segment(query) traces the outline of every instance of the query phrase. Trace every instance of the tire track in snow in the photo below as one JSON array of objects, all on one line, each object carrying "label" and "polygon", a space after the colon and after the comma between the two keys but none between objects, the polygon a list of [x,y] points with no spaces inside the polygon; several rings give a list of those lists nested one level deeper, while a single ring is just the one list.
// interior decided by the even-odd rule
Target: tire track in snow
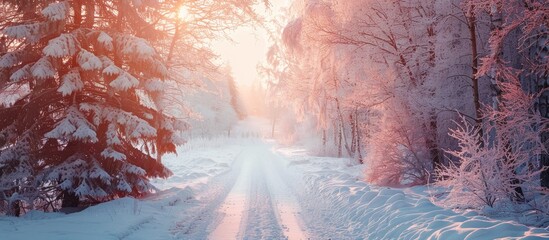
[{"label": "tire track in snow", "polygon": [[272,201],[271,190],[268,185],[267,178],[267,170],[264,168],[266,159],[265,158],[265,154],[260,154],[258,150],[253,159],[248,160],[253,162],[254,170],[250,176],[251,185],[249,203],[247,210],[248,215],[246,223],[247,223],[246,230],[243,239],[248,239],[252,240],[257,239],[284,239],[285,237],[281,226],[278,221],[276,211]]},{"label": "tire track in snow", "polygon": [[197,193],[198,198],[196,200],[197,205],[187,211],[181,213],[180,221],[176,222],[171,228],[171,232],[174,236],[175,239],[206,239],[208,232],[211,232],[211,227],[217,225],[216,223],[220,220],[216,212],[228,195],[230,191],[235,184],[238,176],[240,175],[242,162],[241,156],[242,152],[240,152],[235,158],[230,171],[213,178],[204,188],[201,192]]},{"label": "tire track in snow", "polygon": [[284,180],[285,169],[282,165],[280,156],[276,155],[269,149],[269,145],[263,143],[255,146],[241,155],[242,167],[237,182],[225,200],[219,211],[223,219],[208,238],[215,239],[307,239],[300,220],[299,209],[294,192]]},{"label": "tire track in snow", "polygon": [[276,153],[274,153],[274,149],[266,149],[269,153],[264,165],[265,174],[272,197],[277,216],[279,222],[284,231],[285,236],[289,239],[308,239],[308,232],[304,227],[304,222],[301,218],[301,209],[297,197],[297,193],[299,190],[295,187],[301,186],[300,182],[295,182],[296,178],[291,173],[284,164],[283,157]]},{"label": "tire track in snow", "polygon": [[217,219],[219,220],[215,225],[215,229],[209,234],[208,239],[240,239],[243,231],[245,216],[244,210],[249,203],[249,190],[251,184],[247,178],[250,175],[252,167],[249,158],[249,153],[247,151],[240,155],[239,161],[242,161],[241,168],[233,186],[221,205],[220,206],[217,211]]}]

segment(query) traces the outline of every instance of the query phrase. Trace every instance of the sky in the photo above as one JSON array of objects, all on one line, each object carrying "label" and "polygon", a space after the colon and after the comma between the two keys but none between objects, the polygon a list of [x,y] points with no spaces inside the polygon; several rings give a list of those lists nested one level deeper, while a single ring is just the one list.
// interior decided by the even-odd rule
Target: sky
[{"label": "sky", "polygon": [[[247,87],[260,78],[259,74],[257,72],[257,64],[265,60],[269,45],[267,31],[259,27],[254,28],[250,26],[243,26],[228,34],[233,38],[233,42],[226,40],[218,40],[212,44],[214,51],[220,55],[219,63],[228,63],[231,67],[235,80],[240,87]],[[286,7],[290,4],[290,0],[271,0],[272,7],[270,11],[260,10],[257,12],[268,14],[267,18],[276,15],[280,8]]]},{"label": "sky", "polygon": [[226,40],[222,40],[218,41],[213,44],[214,51],[220,55],[220,59],[217,59],[222,63],[228,63],[231,67],[235,81],[242,87],[249,86],[260,77],[256,70],[256,65],[265,59],[269,43],[267,41],[267,34],[264,29],[256,28],[257,29],[247,26],[238,29],[230,34],[233,38],[233,42]]}]

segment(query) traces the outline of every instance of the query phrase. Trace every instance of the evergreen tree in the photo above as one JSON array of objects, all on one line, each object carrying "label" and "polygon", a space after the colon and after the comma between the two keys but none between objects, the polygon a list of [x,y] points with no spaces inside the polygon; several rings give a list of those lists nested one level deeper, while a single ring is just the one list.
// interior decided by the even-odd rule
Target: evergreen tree
[{"label": "evergreen tree", "polygon": [[33,204],[63,200],[63,206],[76,206],[80,201],[97,202],[124,196],[139,196],[155,190],[147,179],[151,177],[168,177],[171,173],[160,161],[163,154],[175,151],[175,145],[181,142],[176,133],[186,125],[163,112],[162,95],[168,71],[157,52],[144,37],[149,36],[158,36],[158,32],[146,20],[146,16],[157,6],[146,1],[99,1],[83,0],[58,2],[45,0],[27,1],[3,0],[2,9],[16,10],[11,13],[9,21],[2,21],[0,26],[3,34],[0,61],[0,200],[9,206],[11,213],[17,215],[22,203],[32,208]]},{"label": "evergreen tree", "polygon": [[246,115],[244,107],[241,99],[240,94],[233,77],[229,74],[227,79],[228,83],[230,98],[231,105],[240,120],[244,119]]}]

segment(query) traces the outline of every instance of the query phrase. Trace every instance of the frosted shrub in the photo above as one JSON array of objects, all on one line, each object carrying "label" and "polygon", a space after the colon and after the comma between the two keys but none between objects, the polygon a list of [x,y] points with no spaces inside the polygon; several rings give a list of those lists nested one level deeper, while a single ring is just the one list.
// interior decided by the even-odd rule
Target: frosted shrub
[{"label": "frosted shrub", "polygon": [[545,150],[539,137],[540,129],[546,129],[547,122],[538,115],[532,112],[535,96],[531,96],[523,92],[518,82],[499,83],[502,90],[502,103],[500,109],[489,109],[485,112],[484,131],[486,135],[481,136],[479,128],[474,126],[463,119],[461,126],[451,131],[450,135],[459,142],[459,149],[446,151],[459,160],[455,163],[443,168],[438,171],[439,181],[437,185],[449,188],[449,195],[441,201],[444,205],[461,208],[481,208],[485,206],[495,207],[508,203],[529,202],[541,191],[545,191],[539,187],[539,174],[544,169],[539,166],[538,156]]},{"label": "frosted shrub", "polygon": [[[368,155],[365,162],[368,166],[366,173],[366,177],[368,181],[378,185],[387,186],[410,186],[424,184],[428,182],[430,174],[432,170],[432,162],[429,160],[428,151],[424,144],[425,142],[425,135],[418,126],[418,121],[404,108],[396,108],[400,111],[388,111],[380,122],[379,130],[371,138],[376,140],[370,141]],[[390,107],[400,106],[396,104]]]},{"label": "frosted shrub", "polygon": [[481,143],[481,139],[479,135],[479,129],[464,121],[464,124],[456,129],[451,131],[450,135],[459,141],[459,149],[454,151],[446,151],[450,154],[458,158],[458,163],[452,163],[447,167],[443,167],[438,173],[440,180],[437,185],[452,187],[449,194],[448,199],[452,199],[449,203],[452,207],[477,208],[484,205],[493,206],[496,201],[507,198],[508,194],[513,193],[516,186],[511,180],[513,174],[514,164],[509,164],[505,159],[505,149],[501,149],[500,143],[490,147],[483,147]]}]

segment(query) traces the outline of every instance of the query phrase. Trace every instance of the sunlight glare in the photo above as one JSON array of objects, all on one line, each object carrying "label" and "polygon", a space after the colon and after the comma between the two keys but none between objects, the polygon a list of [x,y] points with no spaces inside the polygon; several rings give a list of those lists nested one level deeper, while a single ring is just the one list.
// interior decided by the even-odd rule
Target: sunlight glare
[{"label": "sunlight glare", "polygon": [[254,29],[248,26],[246,26],[230,32],[233,41],[227,40],[221,40],[214,43],[214,48],[219,55],[220,53],[220,63],[228,63],[230,66],[236,82],[242,87],[251,85],[260,78],[259,74],[257,72],[257,65],[262,61],[266,54],[267,44],[266,40],[267,34],[263,29]]},{"label": "sunlight glare", "polygon": [[188,7],[183,5],[183,6],[180,7],[177,14],[179,19],[186,21],[190,21],[192,20],[192,16],[188,8]]}]

